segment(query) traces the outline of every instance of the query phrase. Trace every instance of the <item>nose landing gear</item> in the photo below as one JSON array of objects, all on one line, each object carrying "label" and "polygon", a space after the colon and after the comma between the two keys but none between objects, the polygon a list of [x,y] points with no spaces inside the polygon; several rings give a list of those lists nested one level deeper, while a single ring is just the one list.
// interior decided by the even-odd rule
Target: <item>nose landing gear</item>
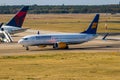
[{"label": "nose landing gear", "polygon": [[25,47],[28,52],[29,48],[30,47],[26,46],[22,45],[24,46],[22,47]]}]

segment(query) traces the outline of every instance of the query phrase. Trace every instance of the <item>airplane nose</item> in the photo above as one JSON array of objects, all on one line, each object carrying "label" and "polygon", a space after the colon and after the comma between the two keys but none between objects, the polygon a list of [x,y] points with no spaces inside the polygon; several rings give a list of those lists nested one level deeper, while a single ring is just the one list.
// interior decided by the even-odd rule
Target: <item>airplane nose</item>
[{"label": "airplane nose", "polygon": [[19,40],[18,43],[19,44],[23,44],[23,40]]}]

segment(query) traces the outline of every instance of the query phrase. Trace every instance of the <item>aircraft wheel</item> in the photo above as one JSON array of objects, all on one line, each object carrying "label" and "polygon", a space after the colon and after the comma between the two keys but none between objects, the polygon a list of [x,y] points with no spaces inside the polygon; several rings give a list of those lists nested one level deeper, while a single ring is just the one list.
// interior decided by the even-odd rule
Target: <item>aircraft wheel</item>
[{"label": "aircraft wheel", "polygon": [[29,47],[26,47],[26,50],[29,50]]},{"label": "aircraft wheel", "polygon": [[65,49],[69,49],[69,48],[68,44]]}]

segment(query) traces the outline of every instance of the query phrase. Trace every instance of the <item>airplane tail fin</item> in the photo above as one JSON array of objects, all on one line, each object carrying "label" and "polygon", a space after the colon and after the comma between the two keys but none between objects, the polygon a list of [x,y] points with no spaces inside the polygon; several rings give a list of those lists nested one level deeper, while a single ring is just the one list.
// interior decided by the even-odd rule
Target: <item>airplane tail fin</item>
[{"label": "airplane tail fin", "polygon": [[82,32],[83,33],[92,34],[96,34],[97,29],[98,25],[99,18],[99,14],[96,14],[96,15],[91,23],[86,31]]},{"label": "airplane tail fin", "polygon": [[17,14],[5,25],[12,26],[13,26],[21,28],[25,18],[28,10],[29,8],[29,6],[24,6],[21,10],[17,12]]}]

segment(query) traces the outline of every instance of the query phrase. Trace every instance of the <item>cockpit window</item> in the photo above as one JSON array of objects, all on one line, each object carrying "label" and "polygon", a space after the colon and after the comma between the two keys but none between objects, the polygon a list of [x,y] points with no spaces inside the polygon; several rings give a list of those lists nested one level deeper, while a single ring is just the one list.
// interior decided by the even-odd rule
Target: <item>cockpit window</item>
[{"label": "cockpit window", "polygon": [[28,38],[23,38],[23,40],[28,40]]}]

